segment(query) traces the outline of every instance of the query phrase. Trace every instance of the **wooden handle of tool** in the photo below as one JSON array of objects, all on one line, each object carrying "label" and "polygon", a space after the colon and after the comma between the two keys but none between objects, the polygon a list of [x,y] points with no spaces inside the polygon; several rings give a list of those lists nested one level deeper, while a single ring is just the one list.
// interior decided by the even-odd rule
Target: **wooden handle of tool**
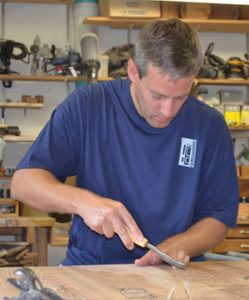
[{"label": "wooden handle of tool", "polygon": [[148,241],[145,237],[142,241],[138,241],[131,232],[127,226],[126,228],[128,233],[130,237],[134,244],[135,244],[143,248],[145,248],[147,246],[148,242]]}]

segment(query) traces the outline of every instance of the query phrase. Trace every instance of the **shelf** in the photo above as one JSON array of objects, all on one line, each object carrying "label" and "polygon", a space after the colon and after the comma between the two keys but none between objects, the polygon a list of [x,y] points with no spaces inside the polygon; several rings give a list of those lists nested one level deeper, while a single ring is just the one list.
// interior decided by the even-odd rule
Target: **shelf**
[{"label": "shelf", "polygon": [[110,77],[102,77],[98,78],[98,80],[99,82],[104,81],[114,80],[116,78]]},{"label": "shelf", "polygon": [[238,127],[233,126],[229,126],[229,130],[232,131],[249,131],[249,126],[236,126]]},{"label": "shelf", "polygon": [[[247,79],[238,79],[234,78],[226,79],[215,79],[197,78],[199,79],[195,79],[195,84],[200,85],[235,85],[249,85],[249,80]],[[249,24],[248,25],[249,27]]]},{"label": "shelf", "polygon": [[[71,76],[49,75],[12,75],[0,74],[0,80],[26,81],[44,81],[59,82],[80,81],[85,81],[86,77],[82,76],[76,77]],[[247,79],[213,79],[203,78],[199,78],[194,80],[194,85],[206,85],[204,84],[211,85],[249,85],[249,80]],[[97,79],[99,80],[97,81],[104,81],[113,80],[116,78],[110,77],[101,77]]]},{"label": "shelf", "polygon": [[41,81],[60,82],[73,82],[78,81],[85,80],[87,79],[83,76],[76,77],[70,76],[50,75],[20,75],[4,74],[0,74],[0,80],[20,81]]},{"label": "shelf", "polygon": [[50,242],[49,240],[50,245],[55,246],[67,246],[68,244],[69,236],[69,232],[71,224],[71,222],[64,223],[60,223],[56,222],[52,229],[50,237]]},{"label": "shelf", "polygon": [[200,85],[232,85],[243,86],[249,85],[249,81],[248,79],[238,78],[231,78],[227,79],[221,78],[216,79],[202,78],[196,78],[193,83],[192,89],[191,92],[192,96],[196,91],[197,87]]},{"label": "shelf", "polygon": [[[238,33],[249,33],[249,20],[231,20],[209,19],[180,19],[183,21],[193,26],[197,31],[212,32],[217,32]],[[154,18],[111,18],[100,16],[89,16],[84,19],[83,23],[86,24],[101,25],[108,26],[114,28],[140,28],[150,21],[155,20]]]},{"label": "shelf", "polygon": [[239,179],[237,180],[242,181],[249,181],[249,177],[243,176],[237,178]]},{"label": "shelf", "polygon": [[1,108],[16,109],[39,109],[43,107],[43,103],[32,103],[16,102],[1,102],[0,100],[0,110]]},{"label": "shelf", "polygon": [[25,3],[42,4],[73,4],[74,0],[5,0],[5,3]]},{"label": "shelf", "polygon": [[37,138],[34,136],[30,136],[26,135],[20,136],[8,135],[4,135],[3,138],[5,142],[35,142],[33,141]]},{"label": "shelf", "polygon": [[[10,198],[0,198],[0,217],[18,217],[19,215],[19,202],[17,200]],[[14,207],[13,212],[2,212],[1,210],[3,206],[12,206]]]},{"label": "shelf", "polygon": [[18,203],[18,201],[12,198],[0,198],[0,202],[1,206],[3,204],[15,204],[17,201]]},{"label": "shelf", "polygon": [[[204,84],[211,85],[249,85],[249,79],[221,79],[215,79],[201,78],[197,78],[194,80],[194,84],[197,85],[206,85]],[[116,78],[110,77],[101,77],[97,79],[99,80],[97,81],[104,81],[113,80]]]}]

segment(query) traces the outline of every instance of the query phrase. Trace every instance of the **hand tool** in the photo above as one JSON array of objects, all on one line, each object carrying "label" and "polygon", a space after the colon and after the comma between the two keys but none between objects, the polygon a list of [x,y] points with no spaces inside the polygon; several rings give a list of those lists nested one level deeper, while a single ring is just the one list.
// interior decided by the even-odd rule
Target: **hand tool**
[{"label": "hand tool", "polygon": [[32,269],[25,267],[21,267],[15,270],[15,272],[16,278],[8,278],[7,281],[13,285],[21,290],[21,292],[19,296],[14,298],[4,297],[3,300],[27,300],[25,299],[34,300],[65,300],[65,299],[61,297],[53,290],[49,288],[43,287],[43,286],[40,280],[36,274]]},{"label": "hand tool", "polygon": [[160,250],[155,246],[149,243],[149,242],[145,237],[142,241],[138,241],[133,235],[129,229],[127,227],[127,230],[131,239],[132,239],[133,243],[143,248],[145,248],[145,247],[149,249],[159,256],[162,260],[171,265],[179,269],[185,269],[185,264],[171,257]]}]

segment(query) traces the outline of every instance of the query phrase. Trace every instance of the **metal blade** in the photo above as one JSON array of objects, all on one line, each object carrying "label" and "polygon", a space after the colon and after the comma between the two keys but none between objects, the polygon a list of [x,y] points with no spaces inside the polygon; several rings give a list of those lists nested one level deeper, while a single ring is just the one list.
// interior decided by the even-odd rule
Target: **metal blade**
[{"label": "metal blade", "polygon": [[149,243],[147,244],[147,248],[148,248],[159,256],[162,260],[171,265],[179,269],[185,269],[185,264],[181,263],[183,262],[178,261],[175,259],[171,257],[164,253],[156,247]]}]

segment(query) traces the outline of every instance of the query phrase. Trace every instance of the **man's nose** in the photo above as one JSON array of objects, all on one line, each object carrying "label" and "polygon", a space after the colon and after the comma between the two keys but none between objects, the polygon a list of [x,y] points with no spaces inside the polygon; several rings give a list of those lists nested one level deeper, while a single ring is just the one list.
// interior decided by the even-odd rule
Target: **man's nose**
[{"label": "man's nose", "polygon": [[174,114],[174,108],[175,106],[173,100],[169,99],[168,99],[164,101],[163,100],[161,107],[161,112],[164,117],[172,117]]}]

